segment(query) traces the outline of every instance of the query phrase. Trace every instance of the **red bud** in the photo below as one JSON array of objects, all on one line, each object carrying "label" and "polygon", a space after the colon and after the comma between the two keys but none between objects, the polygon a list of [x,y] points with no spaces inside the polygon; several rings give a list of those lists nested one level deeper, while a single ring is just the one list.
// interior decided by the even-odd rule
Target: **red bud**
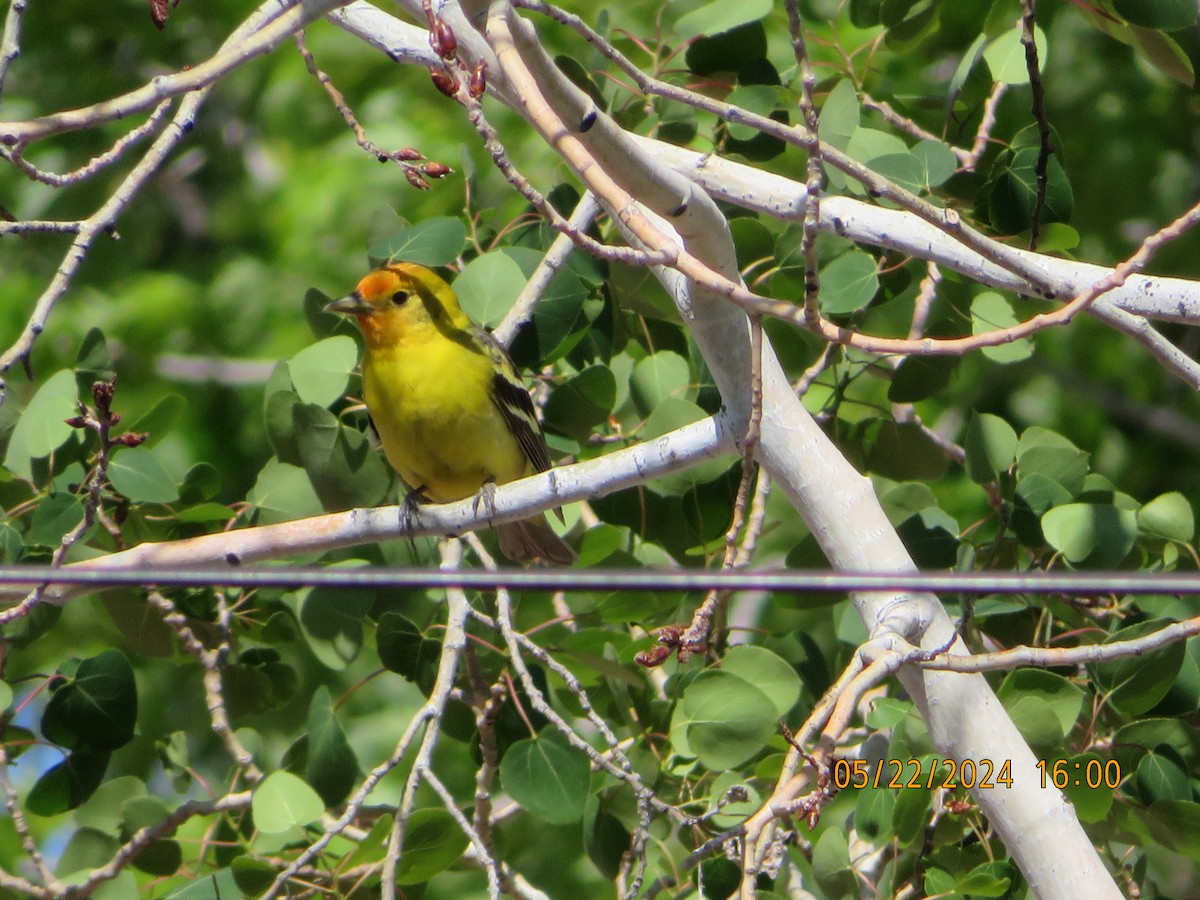
[{"label": "red bud", "polygon": [[469,81],[469,93],[472,98],[477,99],[483,95],[486,90],[486,76],[487,66],[486,61],[480,60],[475,67],[471,74]]},{"label": "red bud", "polygon": [[432,48],[442,57],[446,59],[453,58],[457,50],[457,38],[448,23],[441,19],[436,19],[430,32],[429,40]]},{"label": "red bud", "polygon": [[446,96],[452,98],[456,96],[458,89],[458,84],[457,79],[443,70],[435,69],[430,72],[432,82],[437,89]]}]

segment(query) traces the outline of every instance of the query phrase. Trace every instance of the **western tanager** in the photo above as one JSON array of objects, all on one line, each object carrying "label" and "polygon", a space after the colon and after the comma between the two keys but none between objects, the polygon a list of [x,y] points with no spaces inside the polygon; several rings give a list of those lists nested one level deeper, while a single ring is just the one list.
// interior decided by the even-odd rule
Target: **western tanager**
[{"label": "western tanager", "polygon": [[[550,468],[549,452],[528,391],[503,347],[465,315],[451,286],[428,268],[411,263],[394,263],[366,275],[351,294],[327,304],[325,310],[355,316],[366,341],[362,364],[364,401],[388,459],[410,491],[410,499],[448,502],[470,497],[488,485],[505,483]],[[513,561],[569,564],[576,556],[541,516],[498,526],[501,551]]]}]

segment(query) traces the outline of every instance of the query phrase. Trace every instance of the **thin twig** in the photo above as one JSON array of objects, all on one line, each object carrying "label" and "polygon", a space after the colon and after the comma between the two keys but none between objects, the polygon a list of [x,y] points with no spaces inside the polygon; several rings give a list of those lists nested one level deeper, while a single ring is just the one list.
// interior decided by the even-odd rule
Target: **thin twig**
[{"label": "thin twig", "polygon": [[962,161],[961,170],[967,172],[974,171],[983,157],[991,138],[991,133],[996,124],[997,110],[1000,102],[1007,90],[1007,83],[996,81],[984,105],[983,113],[968,157]]},{"label": "thin twig", "polygon": [[42,170],[25,159],[20,147],[13,149],[0,148],[0,159],[5,159],[33,180],[56,187],[73,185],[92,177],[119,160],[134,146],[159,128],[175,101],[169,98],[163,100],[154,108],[145,122],[121,136],[108,150],[94,157],[81,167],[62,174]]},{"label": "thin twig", "polygon": [[313,0],[298,5],[281,0],[267,0],[248,17],[212,57],[200,63],[167,76],[159,76],[134,91],[96,104],[24,121],[0,122],[0,145],[21,146],[52,135],[94,127],[125,118],[158,105],[161,101],[208,88],[223,76],[252,59],[270,52],[281,42],[348,0]]},{"label": "thin twig", "polygon": [[0,103],[2,103],[5,84],[11,64],[19,55],[21,51],[20,45],[21,29],[24,14],[27,8],[27,0],[11,0],[4,26],[3,36],[0,40]]},{"label": "thin twig", "polygon": [[1051,131],[1045,108],[1045,93],[1041,75],[1035,36],[1035,0],[1021,0],[1022,11],[1020,40],[1024,48],[1026,66],[1032,93],[1032,114],[1038,126],[1039,138],[1039,152],[1035,168],[1037,191],[1030,226],[1030,250],[1037,250],[1041,218],[1045,206],[1048,182],[1048,165],[1051,154]]},{"label": "thin twig", "polygon": [[570,232],[559,232],[505,317],[491,333],[506,348],[512,342],[520,328],[529,321],[538,302],[550,283],[565,263],[567,258],[576,247],[572,233],[585,233],[600,211],[600,207],[595,198],[590,192],[584,192],[568,220]]},{"label": "thin twig", "polygon": [[[432,755],[441,733],[441,721],[458,673],[458,667],[467,643],[465,625],[470,609],[470,604],[462,589],[447,590],[447,618],[437,673],[425,708],[431,712],[403,792],[388,841],[382,872],[382,900],[396,900],[396,872],[402,851],[405,833],[415,805],[417,789],[431,767]],[[454,539],[442,542],[441,569],[454,570],[461,563],[461,543]]]}]

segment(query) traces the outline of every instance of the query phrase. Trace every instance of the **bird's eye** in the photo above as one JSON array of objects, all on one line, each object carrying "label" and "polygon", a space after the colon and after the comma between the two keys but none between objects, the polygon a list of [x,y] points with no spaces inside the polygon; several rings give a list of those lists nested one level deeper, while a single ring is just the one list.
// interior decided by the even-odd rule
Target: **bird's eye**
[{"label": "bird's eye", "polygon": [[405,291],[397,291],[391,296],[392,303],[398,306],[403,305],[409,297],[409,293]]}]

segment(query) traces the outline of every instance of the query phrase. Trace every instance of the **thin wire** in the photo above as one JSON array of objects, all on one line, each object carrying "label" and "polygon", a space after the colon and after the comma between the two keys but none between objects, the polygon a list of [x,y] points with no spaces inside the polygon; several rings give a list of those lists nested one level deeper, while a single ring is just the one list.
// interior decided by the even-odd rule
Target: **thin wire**
[{"label": "thin wire", "polygon": [[701,591],[710,590],[789,592],[892,592],[899,591],[972,594],[1200,595],[1200,573],[1136,573],[1064,572],[1042,573],[985,572],[938,572],[728,571],[629,569],[578,570],[570,569],[520,569],[489,571],[443,571],[432,569],[337,569],[314,567],[268,567],[220,570],[197,568],[139,568],[119,569],[53,568],[45,566],[0,566],[0,584],[31,589],[36,585],[143,586],[277,588],[332,587],[353,589],[494,588],[553,591]]}]

